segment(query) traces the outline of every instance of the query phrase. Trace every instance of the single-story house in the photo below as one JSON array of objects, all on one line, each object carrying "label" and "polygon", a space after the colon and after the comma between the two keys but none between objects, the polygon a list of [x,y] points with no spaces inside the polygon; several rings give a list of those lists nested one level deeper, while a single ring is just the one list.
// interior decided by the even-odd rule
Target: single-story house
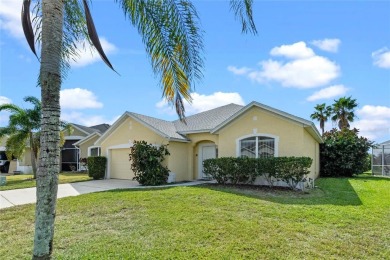
[{"label": "single-story house", "polygon": [[[102,134],[89,135],[89,137],[79,141],[74,145],[82,147],[89,143],[88,149],[84,147],[80,150],[88,150],[88,154],[97,154],[107,157],[106,178],[127,179],[132,179],[134,176],[130,168],[129,153],[134,141],[144,140],[155,145],[167,145],[171,156],[167,156],[165,163],[177,181],[200,179],[205,177],[202,168],[202,163],[205,159],[219,157],[231,157],[246,156],[250,157],[273,156],[307,156],[313,158],[313,163],[310,169],[310,178],[314,179],[319,176],[319,145],[322,141],[322,137],[312,122],[257,102],[252,102],[245,106],[231,104],[223,106],[187,117],[185,124],[179,120],[167,121],[131,112],[126,112],[109,128]],[[92,146],[92,139],[96,139]]]},{"label": "single-story house", "polygon": [[[97,155],[97,151],[93,147],[93,143],[111,126],[107,124],[101,124],[88,127],[84,126],[78,124],[70,123],[72,129],[70,133],[67,131],[63,131],[65,142],[61,149],[61,171],[79,171],[84,170],[83,166],[80,162],[80,158],[85,158],[92,155]],[[28,144],[22,157],[17,160],[16,170],[25,173],[32,173],[31,158],[30,152],[31,152],[30,148]]]}]

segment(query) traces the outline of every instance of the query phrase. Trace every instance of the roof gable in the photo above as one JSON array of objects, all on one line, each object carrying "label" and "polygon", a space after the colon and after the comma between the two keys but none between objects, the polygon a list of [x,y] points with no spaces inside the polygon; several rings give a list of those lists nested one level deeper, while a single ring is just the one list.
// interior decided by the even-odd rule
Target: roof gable
[{"label": "roof gable", "polygon": [[322,138],[318,131],[312,122],[304,119],[270,107],[257,102],[252,102],[246,106],[243,106],[235,104],[230,104],[206,111],[190,116],[186,118],[186,123],[181,122],[180,120],[168,121],[131,112],[126,112],[110,127],[102,135],[96,142],[95,145],[100,145],[107,138],[129,117],[130,117],[168,140],[172,140],[186,142],[190,141],[186,138],[186,134],[204,132],[215,133],[246,112],[253,107],[258,107],[283,118],[302,125],[318,142],[322,142]]},{"label": "roof gable", "polygon": [[313,123],[312,122],[302,118],[298,117],[277,109],[268,106],[255,101],[251,102],[247,106],[243,107],[229,118],[218,125],[213,129],[209,132],[213,133],[217,132],[228,125],[239,117],[244,114],[251,109],[251,108],[256,107],[260,108],[270,113],[303,125],[315,139],[319,142],[323,142],[322,138],[320,134]]}]

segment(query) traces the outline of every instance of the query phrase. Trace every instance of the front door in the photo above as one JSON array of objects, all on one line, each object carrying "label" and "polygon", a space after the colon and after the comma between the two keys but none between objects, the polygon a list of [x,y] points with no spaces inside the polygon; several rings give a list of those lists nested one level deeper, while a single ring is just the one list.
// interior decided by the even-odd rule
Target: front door
[{"label": "front door", "polygon": [[198,159],[199,160],[198,165],[199,172],[198,173],[198,178],[200,179],[209,178],[209,176],[204,173],[203,170],[203,161],[207,159],[217,158],[216,157],[216,147],[214,144],[210,143],[208,144],[202,144],[199,146]]}]

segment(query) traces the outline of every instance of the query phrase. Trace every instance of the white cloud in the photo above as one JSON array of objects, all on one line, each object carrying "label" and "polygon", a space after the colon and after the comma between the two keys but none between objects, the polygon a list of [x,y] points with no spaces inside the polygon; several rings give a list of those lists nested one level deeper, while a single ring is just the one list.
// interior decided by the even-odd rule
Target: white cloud
[{"label": "white cloud", "polygon": [[0,96],[0,105],[7,104],[11,104],[12,102],[12,100],[4,96]]},{"label": "white cloud", "polygon": [[297,59],[301,59],[313,57],[315,55],[312,49],[307,47],[305,42],[300,41],[300,42],[295,43],[290,45],[282,45],[278,47],[274,47],[269,53],[273,56],[284,56],[288,58]]},{"label": "white cloud", "polygon": [[382,68],[390,68],[390,50],[386,47],[381,49],[380,49],[372,53],[372,57],[374,61],[374,65],[379,67]]},{"label": "white cloud", "polygon": [[339,76],[340,70],[338,65],[324,57],[318,56],[314,56],[309,58],[293,60],[293,61],[285,63],[273,60],[263,61],[260,64],[262,68],[260,71],[249,72],[248,77],[257,82],[262,83],[268,81],[274,81],[278,82],[285,87],[293,87],[302,89],[319,87],[327,84]]},{"label": "white cloud", "polygon": [[110,119],[108,119],[100,115],[87,115],[83,113],[73,111],[71,112],[62,112],[61,115],[61,120],[72,123],[75,123],[86,126],[91,126],[104,123],[110,124],[110,125],[117,120],[120,116],[116,116]]},{"label": "white cloud", "polygon": [[[83,67],[91,64],[101,60],[100,56],[94,47],[92,48],[90,47],[88,42],[84,41],[86,42],[78,43],[76,44],[78,51],[78,57],[75,57],[75,61],[71,59],[70,63],[71,67]],[[117,49],[117,47],[113,44],[107,41],[105,38],[101,37],[100,42],[105,53],[107,55],[111,53],[115,53]]]},{"label": "white cloud", "polygon": [[306,99],[309,101],[314,101],[322,99],[327,99],[346,94],[348,90],[349,89],[342,85],[334,85],[320,90],[314,93]]},{"label": "white cloud", "polygon": [[229,66],[227,67],[228,71],[229,71],[236,75],[244,75],[251,71],[252,69],[246,67],[238,68],[234,66]]},{"label": "white cloud", "polygon": [[390,107],[382,106],[366,105],[356,111],[359,119],[351,123],[351,127],[354,127],[360,130],[360,135],[368,138],[372,140],[383,139],[389,139],[390,135]]},{"label": "white cloud", "polygon": [[[197,113],[205,111],[228,104],[233,103],[240,105],[246,105],[242,98],[238,93],[233,92],[231,93],[216,92],[210,95],[204,95],[196,93],[192,93],[191,95],[193,99],[192,104],[190,104],[186,101],[184,101],[184,104],[187,116]],[[156,106],[161,113],[173,115],[176,113],[174,108],[170,107],[164,99],[157,103]]]},{"label": "white cloud", "polygon": [[23,30],[22,28],[20,15],[22,6],[22,1],[20,0],[1,0],[0,3],[0,29],[4,30],[11,34],[13,37],[20,38],[24,38]]},{"label": "white cloud", "polygon": [[272,49],[270,54],[274,56],[282,56],[285,58],[289,58],[291,60],[278,60],[272,59],[260,61],[259,65],[261,68],[257,70],[245,67],[241,68],[237,68],[229,65],[228,70],[238,75],[243,75],[258,83],[262,84],[267,82],[274,81],[279,83],[285,87],[291,87],[301,89],[314,88],[326,85],[340,76],[340,67],[334,62],[323,56],[316,55],[311,48],[308,48],[304,42],[299,42],[289,45],[283,45]]},{"label": "white cloud", "polygon": [[72,88],[74,89],[65,89],[60,91],[60,100],[61,108],[68,109],[76,109],[97,108],[102,108],[103,104],[101,102],[97,101],[97,98],[94,93],[86,89],[76,88]]},{"label": "white cloud", "polygon": [[311,42],[311,43],[320,49],[325,51],[332,52],[336,53],[338,50],[338,48],[341,43],[342,42],[338,39],[331,39],[325,38],[327,39],[319,40],[315,40]]}]

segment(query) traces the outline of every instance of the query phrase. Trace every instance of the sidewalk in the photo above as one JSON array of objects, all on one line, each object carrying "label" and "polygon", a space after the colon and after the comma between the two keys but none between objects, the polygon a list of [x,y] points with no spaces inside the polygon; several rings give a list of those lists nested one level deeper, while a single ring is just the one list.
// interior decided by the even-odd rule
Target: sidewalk
[{"label": "sidewalk", "polygon": [[[96,180],[72,183],[62,184],[58,184],[58,189],[57,198],[69,197],[70,196],[76,196],[89,193],[103,191],[118,189],[145,188],[156,188],[178,186],[188,186],[197,185],[205,183],[209,183],[211,181],[195,181],[183,183],[165,185],[161,186],[143,186],[139,185],[137,181],[126,180],[108,179],[106,180]],[[18,189],[12,190],[0,191],[0,209],[6,208],[18,205],[28,204],[36,202],[36,187],[32,188]]]}]

